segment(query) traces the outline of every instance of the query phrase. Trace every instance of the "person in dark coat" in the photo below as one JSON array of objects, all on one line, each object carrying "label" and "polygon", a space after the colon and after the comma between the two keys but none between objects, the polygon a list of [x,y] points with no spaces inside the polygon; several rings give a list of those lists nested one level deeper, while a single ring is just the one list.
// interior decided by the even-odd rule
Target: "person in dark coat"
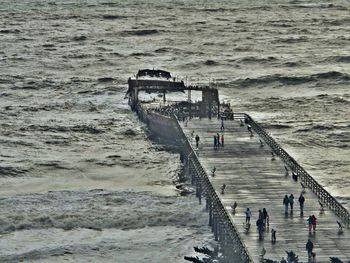
[{"label": "person in dark coat", "polygon": [[292,193],[289,197],[289,202],[291,210],[292,213],[293,211],[294,200],[294,196]]},{"label": "person in dark coat", "polygon": [[306,244],[306,248],[308,255],[309,260],[311,258],[313,253],[312,253],[314,245],[313,244],[311,240],[309,238],[308,241]]},{"label": "person in dark coat", "polygon": [[198,149],[200,139],[199,135],[198,134],[195,136],[196,146]]},{"label": "person in dark coat", "polygon": [[266,225],[269,226],[269,216],[267,211],[264,207],[262,213],[263,213],[263,217],[264,227],[266,227]]},{"label": "person in dark coat", "polygon": [[314,232],[316,230],[317,220],[316,216],[314,215],[311,216],[312,220],[312,224],[313,230]]},{"label": "person in dark coat", "polygon": [[300,208],[300,215],[303,215],[303,212],[305,199],[302,193],[301,193],[298,199]]},{"label": "person in dark coat", "polygon": [[287,195],[286,194],[283,200],[283,203],[285,207],[285,213],[287,216],[288,212],[289,199]]},{"label": "person in dark coat", "polygon": [[263,238],[263,230],[264,226],[263,219],[261,218],[259,218],[256,223],[256,225],[258,229],[259,236],[259,240],[262,240]]}]

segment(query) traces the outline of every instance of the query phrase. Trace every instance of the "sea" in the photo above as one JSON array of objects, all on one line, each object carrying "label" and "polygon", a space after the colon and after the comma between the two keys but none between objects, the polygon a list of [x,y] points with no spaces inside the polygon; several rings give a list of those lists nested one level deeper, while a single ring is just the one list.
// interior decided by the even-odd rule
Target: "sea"
[{"label": "sea", "polygon": [[214,238],[208,226],[208,216],[193,195],[181,196],[173,183],[181,172],[179,155],[147,137],[147,128],[130,109],[125,98],[128,78],[136,74],[139,69],[162,69],[187,82],[218,87],[221,101],[229,103],[235,112],[247,112],[258,122],[322,185],[346,207],[350,207],[350,2],[343,0],[253,0],[247,1],[221,0],[0,0],[0,262],[115,262],[120,263],[153,262],[184,262],[183,256],[196,256],[192,246],[215,246]]}]

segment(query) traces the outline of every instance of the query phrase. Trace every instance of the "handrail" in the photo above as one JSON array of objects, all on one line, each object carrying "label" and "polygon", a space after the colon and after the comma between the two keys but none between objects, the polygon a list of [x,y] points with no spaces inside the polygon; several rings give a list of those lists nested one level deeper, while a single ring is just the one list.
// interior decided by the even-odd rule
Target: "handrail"
[{"label": "handrail", "polygon": [[221,201],[209,179],[209,177],[200,162],[197,154],[194,150],[186,135],[184,133],[175,115],[173,117],[176,121],[176,125],[180,134],[183,137],[185,146],[187,153],[192,155],[191,158],[193,161],[195,166],[200,170],[198,173],[202,180],[206,183],[206,187],[207,195],[210,194],[217,207],[215,208],[221,210],[221,213],[223,216],[222,220],[225,220],[230,229],[232,235],[238,239],[238,244],[244,260],[249,263],[249,262],[253,263],[254,262],[248,251],[248,250],[243,241],[241,236],[240,236],[239,232]]},{"label": "handrail", "polygon": [[234,113],[234,117],[237,119],[244,119],[246,123],[250,124],[252,128],[271,148],[275,154],[279,156],[294,173],[299,176],[303,184],[309,188],[319,198],[321,203],[331,209],[342,221],[348,228],[350,225],[350,214],[348,210],[341,204],[326,190],[308,173],[299,165],[297,161],[288,154],[267,132],[256,122],[246,113]]}]

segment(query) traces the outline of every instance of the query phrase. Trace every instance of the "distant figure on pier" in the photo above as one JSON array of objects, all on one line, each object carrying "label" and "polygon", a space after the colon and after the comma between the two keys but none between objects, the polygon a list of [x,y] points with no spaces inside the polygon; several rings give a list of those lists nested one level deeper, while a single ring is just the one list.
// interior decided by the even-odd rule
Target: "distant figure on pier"
[{"label": "distant figure on pier", "polygon": [[250,224],[251,215],[252,215],[250,208],[247,208],[245,212],[246,218],[246,223],[249,224]]},{"label": "distant figure on pier", "polygon": [[283,200],[283,203],[285,207],[285,215],[289,214],[288,213],[289,199],[287,195],[286,194]]},{"label": "distant figure on pier", "polygon": [[212,176],[214,177],[215,176],[216,168],[214,165],[212,172]]},{"label": "distant figure on pier", "polygon": [[307,220],[308,228],[309,228],[309,232],[311,232],[312,226],[312,216],[309,216]]},{"label": "distant figure on pier", "polygon": [[224,146],[224,135],[222,133],[221,138],[221,144],[223,148]]},{"label": "distant figure on pier", "polygon": [[251,125],[249,124],[247,124],[247,129],[251,134],[252,132]]},{"label": "distant figure on pier", "polygon": [[217,137],[218,136],[214,135],[214,150],[217,149]]},{"label": "distant figure on pier", "polygon": [[313,254],[312,250],[313,252],[314,245],[310,239],[308,239],[308,242],[306,244],[306,248],[308,255],[308,259],[310,260],[313,255],[312,252]]},{"label": "distant figure on pier", "polygon": [[223,184],[221,187],[221,194],[224,194],[225,193],[226,185],[227,184]]},{"label": "distant figure on pier", "polygon": [[256,223],[256,225],[258,229],[259,236],[259,240],[263,240],[263,230],[264,228],[263,219],[259,218]]},{"label": "distant figure on pier", "polygon": [[271,239],[272,243],[275,243],[276,241],[276,233],[277,231],[273,229],[271,229]]},{"label": "distant figure on pier", "polygon": [[224,120],[225,119],[221,118],[221,125],[220,130],[223,131],[224,131],[225,127],[224,126]]},{"label": "distant figure on pier", "polygon": [[289,197],[289,201],[291,212],[292,214],[293,211],[294,199],[294,195],[292,194],[291,193]]},{"label": "distant figure on pier", "polygon": [[302,193],[301,193],[298,199],[299,204],[300,208],[300,214],[302,217],[303,213],[305,199]]},{"label": "distant figure on pier", "polygon": [[200,139],[199,135],[197,134],[195,138],[196,144],[196,148],[200,147],[199,146],[199,143]]},{"label": "distant figure on pier", "polygon": [[313,231],[315,231],[316,230],[317,220],[316,216],[314,215],[310,216],[312,217],[312,223]]},{"label": "distant figure on pier", "polygon": [[259,219],[263,219],[263,213],[260,209],[258,213],[259,215]]},{"label": "distant figure on pier", "polygon": [[237,206],[237,202],[235,201],[233,205],[231,206],[232,210],[232,214],[235,214]]},{"label": "distant figure on pier", "polygon": [[292,176],[293,180],[297,182],[298,180],[298,175],[293,172],[292,171]]},{"label": "distant figure on pier", "polygon": [[253,134],[252,129],[250,124],[247,124],[247,129],[250,134],[250,137],[253,137]]},{"label": "distant figure on pier", "polygon": [[221,145],[220,140],[220,136],[218,132],[217,135],[217,146],[219,147]]},{"label": "distant figure on pier", "polygon": [[265,228],[267,227],[268,229],[269,225],[269,216],[267,211],[264,207],[262,212],[263,214],[263,218],[264,226]]}]

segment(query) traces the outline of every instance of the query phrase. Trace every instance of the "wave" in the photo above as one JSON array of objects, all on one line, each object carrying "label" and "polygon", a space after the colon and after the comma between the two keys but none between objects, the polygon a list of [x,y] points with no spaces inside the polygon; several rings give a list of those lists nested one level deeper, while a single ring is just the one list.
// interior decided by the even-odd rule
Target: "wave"
[{"label": "wave", "polygon": [[303,76],[286,76],[278,74],[264,76],[256,78],[239,79],[235,81],[236,83],[246,87],[251,86],[263,84],[264,85],[269,84],[274,82],[278,82],[287,85],[294,85],[303,84],[309,82],[313,82],[321,80],[332,80],[348,82],[350,81],[350,75],[336,71],[330,71],[328,72],[320,73]]},{"label": "wave", "polygon": [[350,63],[350,56],[348,55],[342,55],[338,56],[333,56],[326,59],[323,61],[329,62],[333,62],[346,63]]},{"label": "wave", "polygon": [[106,82],[111,82],[115,80],[114,78],[110,77],[104,77],[96,79],[99,81],[97,82],[103,82],[101,83]]},{"label": "wave", "polygon": [[17,29],[2,29],[1,31],[0,29],[0,34],[19,34],[21,31]]},{"label": "wave", "polygon": [[305,42],[309,41],[309,38],[306,36],[299,36],[297,37],[293,37],[281,38],[277,38],[272,42],[277,43],[289,43],[287,44],[296,43]]},{"label": "wave", "polygon": [[219,63],[213,60],[207,60],[203,63],[208,66],[216,65]]},{"label": "wave", "polygon": [[28,169],[18,168],[19,167],[4,166],[0,166],[0,175],[1,177],[5,176],[10,177],[15,177],[22,176],[29,171]]},{"label": "wave", "polygon": [[144,57],[147,57],[154,56],[154,54],[147,52],[135,52],[131,54],[130,53],[129,57],[135,57],[133,56],[138,57],[142,57],[140,56]]},{"label": "wave", "polygon": [[252,56],[246,56],[248,57],[244,57],[237,60],[235,61],[242,63],[269,63],[273,61],[275,61],[278,59],[275,57],[271,56],[264,58]]},{"label": "wave", "polygon": [[262,124],[263,128],[268,129],[287,129],[292,128],[292,126],[284,124]]},{"label": "wave", "polygon": [[102,18],[108,20],[124,19],[128,17],[125,16],[117,15],[105,14],[107,15],[103,15]]},{"label": "wave", "polygon": [[140,30],[130,30],[122,31],[121,34],[123,36],[144,36],[158,34],[159,32],[158,30],[154,29],[144,29]]},{"label": "wave", "polygon": [[[326,123],[324,124],[313,124],[307,127],[301,128],[296,130],[296,132],[302,132],[319,131],[331,131],[335,130],[338,131],[346,129],[348,129],[350,125],[345,125],[339,124]],[[339,134],[330,134],[327,136],[336,136],[334,135],[344,136],[339,133]]]},{"label": "wave", "polygon": [[81,36],[75,36],[71,39],[74,41],[83,41],[87,40],[87,37],[83,35],[79,35]]},{"label": "wave", "polygon": [[18,130],[23,131],[37,131],[48,132],[46,131],[53,132],[78,132],[83,133],[98,134],[103,133],[103,131],[92,126],[86,125],[63,126],[56,126],[38,125],[31,125],[24,127],[22,127]]},{"label": "wave", "polygon": [[[66,230],[70,230],[78,228],[97,229],[106,229],[113,228],[125,230],[136,229],[147,227],[164,226],[190,226],[193,222],[197,220],[198,214],[193,209],[189,209],[190,205],[197,206],[197,200],[189,198],[185,200],[175,196],[160,196],[145,192],[138,193],[132,192],[111,192],[100,189],[96,189],[93,191],[84,192],[68,191],[55,191],[44,194],[24,195],[0,199],[0,207],[3,212],[0,217],[0,233],[9,233],[17,230],[57,228]],[[39,213],[35,208],[39,205],[44,213]],[[9,208],[16,204],[16,212]]]},{"label": "wave", "polygon": [[162,47],[153,51],[154,53],[159,54],[166,54],[168,53],[172,55],[199,55],[204,53],[198,50],[188,50],[172,47]]}]

